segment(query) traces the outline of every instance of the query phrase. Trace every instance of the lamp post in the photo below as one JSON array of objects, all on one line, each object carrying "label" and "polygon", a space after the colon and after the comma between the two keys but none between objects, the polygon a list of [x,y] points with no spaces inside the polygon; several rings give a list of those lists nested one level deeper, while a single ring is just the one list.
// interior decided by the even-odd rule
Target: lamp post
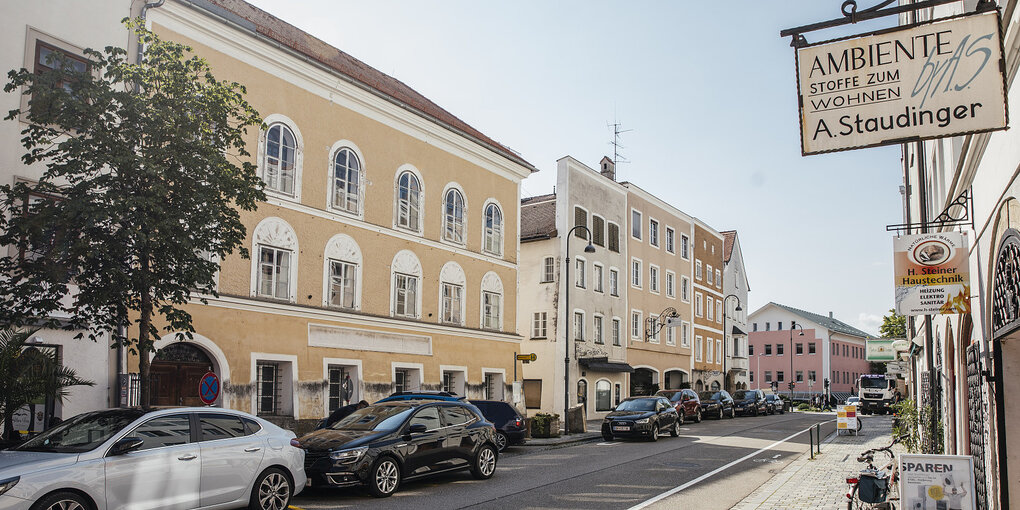
[{"label": "lamp post", "polygon": [[590,230],[584,225],[577,225],[569,230],[566,237],[565,278],[564,302],[566,319],[565,330],[566,331],[564,345],[565,354],[564,361],[564,412],[563,416],[564,430],[564,435],[569,435],[569,420],[568,416],[570,404],[570,391],[569,376],[570,364],[571,328],[573,321],[573,314],[569,306],[570,289],[572,285],[570,278],[570,240],[575,230],[582,229],[586,232],[588,243],[584,250],[585,253],[595,253],[595,249],[591,242],[592,234]]},{"label": "lamp post", "polygon": [[727,387],[727,383],[728,379],[727,375],[726,362],[727,355],[726,354],[728,341],[727,336],[727,323],[728,315],[726,306],[730,297],[737,299],[737,305],[734,312],[738,312],[742,311],[740,303],[740,298],[734,294],[728,294],[723,301],[723,354],[722,367],[723,377],[723,390],[730,391]]},{"label": "lamp post", "polygon": [[794,359],[793,335],[794,327],[800,328],[799,336],[804,336],[803,327],[794,321],[791,321],[790,338],[790,378],[790,397],[791,409],[792,409],[794,397],[794,391],[795,379],[793,359]]}]

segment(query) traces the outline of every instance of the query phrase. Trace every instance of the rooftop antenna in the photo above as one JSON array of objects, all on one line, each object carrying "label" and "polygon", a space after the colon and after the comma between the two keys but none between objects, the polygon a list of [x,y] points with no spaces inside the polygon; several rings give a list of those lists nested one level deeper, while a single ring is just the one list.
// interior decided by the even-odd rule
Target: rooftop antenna
[{"label": "rooftop antenna", "polygon": [[618,151],[621,149],[627,148],[620,143],[620,134],[632,131],[632,129],[622,129],[622,124],[617,121],[612,122],[606,126],[613,128],[613,139],[610,143],[613,147],[614,156],[613,157],[614,165],[618,165],[621,163],[629,163],[631,162]]}]

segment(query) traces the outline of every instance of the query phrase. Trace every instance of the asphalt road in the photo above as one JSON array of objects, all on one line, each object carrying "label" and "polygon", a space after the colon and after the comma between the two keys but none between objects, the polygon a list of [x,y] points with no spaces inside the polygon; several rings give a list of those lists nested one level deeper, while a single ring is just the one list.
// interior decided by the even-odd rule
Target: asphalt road
[{"label": "asphalt road", "polygon": [[495,476],[488,481],[476,481],[465,471],[404,485],[391,498],[375,499],[358,489],[308,489],[291,501],[294,508],[310,510],[357,507],[413,509],[505,508],[524,509],[627,509],[635,506],[653,508],[729,508],[751,492],[801,453],[807,451],[808,433],[802,431],[822,421],[822,438],[834,429],[833,415],[787,413],[783,415],[705,421],[684,426],[678,439],[663,435],[658,442],[638,441],[591,442],[567,447],[537,450],[532,447],[512,447],[500,458]]}]

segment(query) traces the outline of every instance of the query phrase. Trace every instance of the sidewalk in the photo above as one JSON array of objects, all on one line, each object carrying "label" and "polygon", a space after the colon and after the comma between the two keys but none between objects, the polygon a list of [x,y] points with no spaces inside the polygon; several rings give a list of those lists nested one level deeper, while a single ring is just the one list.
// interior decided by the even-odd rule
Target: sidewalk
[{"label": "sidewalk", "polygon": [[[820,455],[816,454],[814,460],[810,459],[809,453],[805,453],[732,508],[739,510],[824,509],[844,509],[847,505],[845,477],[858,472],[864,466],[856,461],[857,455],[867,449],[886,446],[891,442],[891,416],[863,416],[863,431],[858,435],[840,435],[835,433],[822,443]],[[876,463],[880,468],[888,461],[883,453],[876,456]],[[893,450],[897,456],[906,451],[898,444]]]},{"label": "sidewalk", "polygon": [[601,429],[602,419],[586,420],[586,428],[587,432],[581,433],[572,433],[566,436],[562,435],[552,438],[529,438],[524,444],[518,446],[529,447],[539,447],[558,446],[590,441],[601,439]]}]

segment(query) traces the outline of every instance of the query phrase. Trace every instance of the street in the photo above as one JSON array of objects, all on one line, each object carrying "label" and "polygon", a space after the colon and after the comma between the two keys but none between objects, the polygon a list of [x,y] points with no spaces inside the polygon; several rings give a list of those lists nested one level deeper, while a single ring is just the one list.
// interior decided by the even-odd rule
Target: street
[{"label": "street", "polygon": [[[408,483],[389,499],[375,499],[358,489],[308,489],[292,500],[293,507],[307,510],[358,507],[381,508],[592,508],[623,509],[644,505],[648,508],[667,507],[729,508],[807,449],[808,427],[821,422],[822,438],[834,430],[831,415],[789,413],[782,415],[705,421],[685,424],[678,439],[663,435],[658,442],[636,441],[593,442],[536,451],[529,447],[511,447],[500,459],[494,479],[476,482],[467,472],[445,475],[419,482]],[[671,493],[661,500],[654,499],[665,493]]]}]

